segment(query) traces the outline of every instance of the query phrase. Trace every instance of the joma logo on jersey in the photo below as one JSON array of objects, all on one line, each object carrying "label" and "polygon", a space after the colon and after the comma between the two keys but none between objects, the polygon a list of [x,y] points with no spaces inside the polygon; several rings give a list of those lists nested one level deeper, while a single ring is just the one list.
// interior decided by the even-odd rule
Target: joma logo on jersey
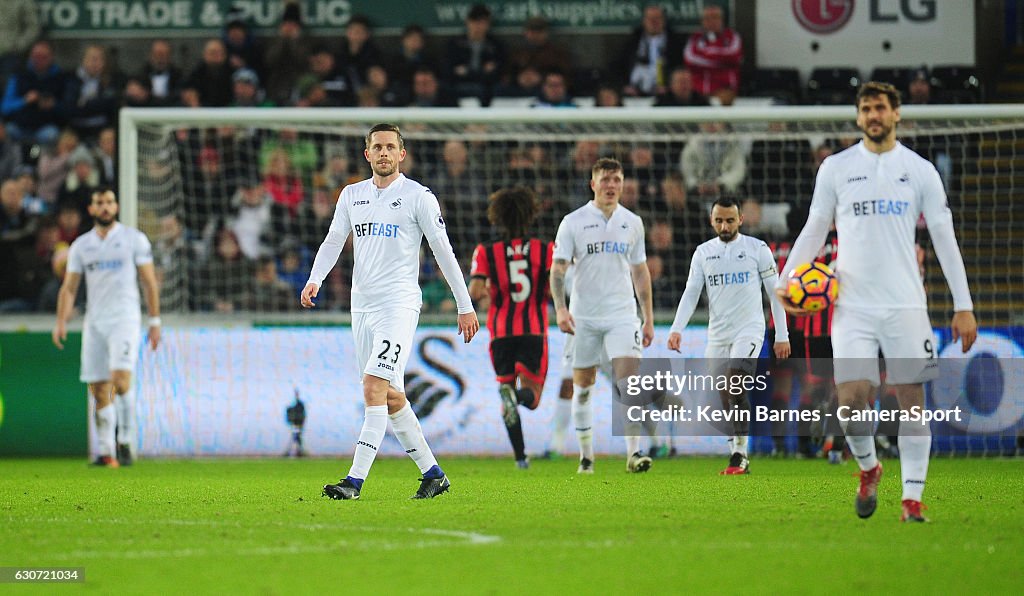
[{"label": "joma logo on jersey", "polygon": [[399,232],[399,224],[382,223],[372,222],[356,224],[353,227],[356,237],[375,236],[390,238],[397,237]]},{"label": "joma logo on jersey", "polygon": [[583,229],[585,230],[601,228],[599,224],[590,224],[592,225],[585,225]]},{"label": "joma logo on jersey", "polygon": [[90,263],[86,265],[86,271],[107,271],[120,269],[123,265],[123,261],[119,259],[114,260],[98,261]]},{"label": "joma logo on jersey", "polygon": [[851,183],[860,181],[864,181],[868,180],[868,176],[853,176],[855,177],[850,177],[847,179],[847,183]]},{"label": "joma logo on jersey", "polygon": [[751,278],[751,272],[746,271],[740,272],[732,272],[715,274],[707,276],[707,285],[711,287],[744,284],[749,282]]},{"label": "joma logo on jersey", "polygon": [[353,206],[368,205],[372,202],[368,200],[357,200],[352,203]]},{"label": "joma logo on jersey", "polygon": [[604,242],[587,243],[587,254],[613,253],[614,254],[628,254],[630,247],[630,243],[609,241],[602,241]]}]

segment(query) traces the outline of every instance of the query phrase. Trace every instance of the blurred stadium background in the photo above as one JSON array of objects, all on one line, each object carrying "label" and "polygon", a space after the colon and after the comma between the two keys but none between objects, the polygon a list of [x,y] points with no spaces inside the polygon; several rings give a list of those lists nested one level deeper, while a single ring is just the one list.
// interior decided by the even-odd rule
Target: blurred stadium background
[{"label": "blurred stadium background", "polygon": [[[676,1],[659,3],[678,48],[701,29],[702,6],[719,6],[743,42],[738,86],[694,100],[674,71],[687,68],[679,54],[656,66],[654,78],[668,89],[634,94],[638,27],[648,18],[644,2],[490,2],[492,38],[502,62],[492,75],[468,82],[454,71],[472,2],[373,3],[366,1],[307,0],[298,3],[299,41],[291,40],[282,23],[297,16],[282,0],[6,1],[4,61],[4,227],[0,245],[0,393],[0,454],[85,453],[86,419],[74,348],[57,355],[47,339],[67,244],[83,229],[82,196],[100,182],[120,187],[125,221],[137,224],[154,242],[169,341],[160,353],[143,355],[138,375],[143,455],[274,454],[288,438],[282,415],[296,386],[309,398],[311,425],[322,424],[322,434],[310,436],[311,452],[344,452],[334,438],[351,435],[351,342],[346,333],[350,252],[328,280],[318,313],[301,312],[296,299],[341,187],[366,175],[360,147],[367,125],[383,120],[401,123],[411,150],[405,171],[434,189],[445,209],[457,255],[466,266],[473,247],[493,234],[484,216],[487,194],[506,184],[534,187],[544,206],[537,234],[551,238],[562,215],[586,201],[588,168],[598,156],[616,156],[627,166],[626,204],[644,216],[660,323],[668,323],[683,286],[692,248],[707,237],[706,207],[721,192],[743,201],[747,232],[771,241],[793,238],[802,224],[819,160],[857,140],[851,103],[857,85],[871,79],[894,82],[908,98],[900,138],[936,164],[947,188],[983,332],[978,352],[1019,359],[1024,321],[1024,222],[1016,210],[1023,197],[1024,4],[1018,0],[961,2]],[[468,352],[446,340],[454,306],[431,258],[423,259],[424,316],[413,373],[422,381],[416,404],[445,453],[502,453],[496,403],[486,370],[484,336]],[[25,137],[14,86],[39,37],[50,41],[65,109],[52,117],[60,139]],[[1017,407],[1017,423],[988,435],[936,441],[943,453],[1014,454],[1024,414],[1019,388],[1009,381],[977,407],[984,414]],[[941,347],[952,305],[943,277],[922,230],[923,272]],[[281,355],[306,341],[291,335],[293,326],[312,326],[320,348],[300,359]],[[416,36],[420,25],[423,50],[416,58],[402,53]],[[694,356],[703,351],[699,326],[687,344]],[[60,405],[57,424],[38,396]],[[683,450],[705,452],[717,449],[696,440]],[[546,95],[547,83],[565,88],[564,95]],[[530,47],[542,31],[550,44]],[[211,404],[225,407],[220,416],[209,416]],[[43,374],[62,383],[39,383]],[[547,428],[540,418],[530,432]]]}]

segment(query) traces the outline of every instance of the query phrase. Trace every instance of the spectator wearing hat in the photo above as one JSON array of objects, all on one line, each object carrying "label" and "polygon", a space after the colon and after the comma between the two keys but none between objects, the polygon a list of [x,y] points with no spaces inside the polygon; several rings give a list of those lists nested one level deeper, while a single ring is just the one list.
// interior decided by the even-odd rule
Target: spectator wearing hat
[{"label": "spectator wearing hat", "polygon": [[267,98],[265,92],[261,89],[258,74],[251,68],[242,68],[235,71],[232,77],[233,100],[232,107],[274,107],[274,102]]},{"label": "spectator wearing hat", "polygon": [[228,57],[228,62],[234,70],[247,68],[261,74],[263,73],[262,62],[263,53],[256,39],[252,34],[245,22],[237,11],[229,11],[222,38]]},{"label": "spectator wearing hat", "polygon": [[490,32],[492,22],[490,9],[485,4],[474,4],[465,18],[465,33],[450,40],[447,49],[448,78],[458,97],[478,97],[484,106],[489,105],[495,83],[504,71],[505,51],[503,44],[494,37]]},{"label": "spectator wearing hat", "polygon": [[101,178],[90,151],[84,146],[80,145],[71,154],[68,160],[71,168],[57,196],[57,204],[62,205],[75,205],[83,215],[83,222],[88,222],[90,228],[92,223],[91,217],[88,212],[88,208],[91,202],[93,193],[100,188]]},{"label": "spectator wearing hat", "polygon": [[524,26],[522,39],[518,45],[510,54],[505,79],[506,83],[514,81],[523,69],[531,67],[540,73],[556,71],[568,77],[573,73],[569,51],[566,47],[551,40],[549,32],[549,25],[546,19],[540,15],[528,18]]},{"label": "spectator wearing hat", "polygon": [[288,3],[285,8],[278,30],[277,36],[270,40],[266,47],[264,58],[265,69],[268,74],[265,84],[267,95],[277,105],[287,105],[299,76],[308,62],[313,45],[306,36],[302,25],[299,5],[295,3]]},{"label": "spectator wearing hat", "polygon": [[331,107],[330,100],[321,82],[317,76],[313,74],[305,74],[297,81],[293,105],[297,107]]},{"label": "spectator wearing hat", "polygon": [[[184,78],[182,71],[173,61],[172,47],[167,40],[157,39],[152,42],[146,62],[139,76],[147,81],[146,87],[151,97],[152,104],[156,106],[173,106],[179,103],[182,83]],[[132,101],[141,101],[141,90],[135,90]],[[126,95],[129,93],[126,87]]]}]

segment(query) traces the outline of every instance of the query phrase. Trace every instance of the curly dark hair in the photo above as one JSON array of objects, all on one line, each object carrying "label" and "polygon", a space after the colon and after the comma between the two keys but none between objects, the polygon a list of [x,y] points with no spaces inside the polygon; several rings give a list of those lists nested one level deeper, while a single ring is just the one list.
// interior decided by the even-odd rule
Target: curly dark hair
[{"label": "curly dark hair", "polygon": [[537,214],[538,207],[534,192],[530,188],[522,186],[503,188],[491,194],[487,211],[488,220],[494,225],[504,230],[507,239],[525,237]]},{"label": "curly dark hair", "polygon": [[871,81],[863,83],[858,90],[855,101],[855,106],[859,107],[862,99],[868,97],[875,97],[883,95],[888,96],[891,109],[898,109],[901,104],[901,93],[895,86],[889,83]]}]

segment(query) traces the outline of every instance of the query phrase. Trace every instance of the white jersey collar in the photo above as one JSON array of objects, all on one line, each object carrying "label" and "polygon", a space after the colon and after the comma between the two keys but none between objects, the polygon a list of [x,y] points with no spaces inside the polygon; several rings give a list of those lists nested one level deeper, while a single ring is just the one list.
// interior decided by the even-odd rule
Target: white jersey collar
[{"label": "white jersey collar", "polygon": [[902,143],[897,140],[894,146],[891,150],[881,153],[875,153],[867,149],[863,140],[858,142],[857,147],[861,154],[867,157],[886,159],[890,159],[890,156],[895,156],[903,147]]}]

